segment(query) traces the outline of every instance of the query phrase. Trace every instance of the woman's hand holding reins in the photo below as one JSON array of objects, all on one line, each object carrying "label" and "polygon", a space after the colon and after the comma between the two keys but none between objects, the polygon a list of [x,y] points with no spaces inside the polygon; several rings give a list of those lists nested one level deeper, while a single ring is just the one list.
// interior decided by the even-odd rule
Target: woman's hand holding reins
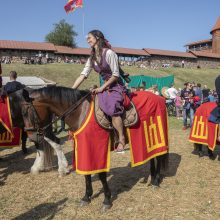
[{"label": "woman's hand holding reins", "polygon": [[103,87],[98,87],[100,88],[93,89],[92,92],[94,94],[101,93],[105,90],[104,89]]}]

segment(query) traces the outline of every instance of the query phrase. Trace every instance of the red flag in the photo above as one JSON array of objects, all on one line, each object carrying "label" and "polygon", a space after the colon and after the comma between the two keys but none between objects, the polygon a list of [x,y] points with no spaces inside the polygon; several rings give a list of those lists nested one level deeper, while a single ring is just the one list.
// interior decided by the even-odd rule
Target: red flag
[{"label": "red flag", "polygon": [[64,6],[64,8],[67,14],[68,13],[72,12],[78,7],[82,7],[83,5],[83,0],[68,0],[67,4]]},{"label": "red flag", "polygon": [[83,0],[76,0],[76,7],[82,7],[83,5]]}]

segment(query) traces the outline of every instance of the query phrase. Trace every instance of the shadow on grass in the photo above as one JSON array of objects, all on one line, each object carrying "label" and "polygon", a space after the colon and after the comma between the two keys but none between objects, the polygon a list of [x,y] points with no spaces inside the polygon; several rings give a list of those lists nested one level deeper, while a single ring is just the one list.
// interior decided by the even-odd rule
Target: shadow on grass
[{"label": "shadow on grass", "polygon": [[15,172],[20,172],[24,174],[29,173],[30,171],[30,169],[34,162],[35,158],[26,158],[28,155],[33,153],[36,151],[36,147],[34,146],[30,146],[32,147],[28,147],[28,154],[26,155],[23,154],[22,150],[7,154],[8,155],[1,156],[0,165],[0,186],[5,184],[7,177]]},{"label": "shadow on grass", "polygon": [[53,219],[56,214],[57,213],[65,207],[65,204],[68,199],[66,198],[64,199],[59,201],[55,203],[47,203],[41,204],[35,207],[27,212],[20,215],[12,219],[15,220],[27,220],[31,219],[38,220],[45,218],[48,220],[51,219]]},{"label": "shadow on grass", "polygon": [[176,175],[177,171],[181,161],[181,155],[174,153],[169,153],[169,167],[165,174],[165,177],[171,177]]},{"label": "shadow on grass", "polygon": [[[32,146],[28,147],[28,154],[26,155],[23,154],[22,150],[11,153],[10,154],[10,150],[8,154],[1,156],[0,165],[0,186],[4,185],[6,180],[7,180],[7,177],[15,172],[19,172],[23,174],[29,174],[32,166],[34,164],[35,158],[26,158],[27,156],[31,154],[36,153],[36,148],[33,144]],[[57,164],[58,164],[57,160],[57,156],[55,154],[53,163],[54,165],[54,169],[57,169]],[[72,153],[73,152],[69,153],[67,159],[68,159],[68,163],[71,164],[72,162]],[[65,136],[60,138],[61,143],[64,143],[68,138],[68,136]]]},{"label": "shadow on grass", "polygon": [[[149,183],[148,182],[148,180],[150,176],[150,163],[148,162],[149,163],[143,165],[132,168],[130,167],[130,163],[125,167],[113,168],[109,174],[110,178],[108,181],[108,184],[112,192],[112,201],[116,200],[119,194],[124,192],[129,191],[139,182],[143,184]],[[163,173],[163,171],[161,171],[161,177],[162,175],[161,183],[162,185],[162,179],[167,177],[171,177],[176,175],[177,171],[181,161],[181,156],[178,154],[174,153],[170,153],[169,156],[169,165],[168,170]],[[102,190],[101,189],[98,193],[94,194],[92,198],[96,198],[97,197],[104,191]],[[92,180],[94,181],[99,180],[98,175],[94,176]]]}]

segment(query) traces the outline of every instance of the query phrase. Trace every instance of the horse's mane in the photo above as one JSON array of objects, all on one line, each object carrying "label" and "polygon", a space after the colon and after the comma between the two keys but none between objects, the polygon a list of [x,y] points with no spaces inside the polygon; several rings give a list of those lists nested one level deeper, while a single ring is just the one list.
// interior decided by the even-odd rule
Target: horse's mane
[{"label": "horse's mane", "polygon": [[30,97],[34,98],[37,94],[38,97],[38,95],[49,98],[49,99],[58,101],[58,102],[62,103],[66,102],[72,104],[73,104],[77,101],[84,96],[89,93],[89,90],[83,90],[73,89],[65,87],[59,86],[48,86],[50,87],[45,87],[38,89],[33,90],[31,93]]}]

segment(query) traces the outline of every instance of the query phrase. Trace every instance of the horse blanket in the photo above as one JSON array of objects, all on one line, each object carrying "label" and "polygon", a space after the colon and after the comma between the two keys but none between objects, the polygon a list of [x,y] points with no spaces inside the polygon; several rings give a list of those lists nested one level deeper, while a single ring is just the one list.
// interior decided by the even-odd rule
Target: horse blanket
[{"label": "horse blanket", "polygon": [[8,97],[2,97],[0,100],[0,122],[1,126],[3,126],[5,131],[3,132],[5,133],[0,133],[0,147],[13,147],[18,146],[20,145],[21,135],[21,129],[19,128],[13,128],[12,126],[12,122],[10,108],[9,101]]},{"label": "horse blanket", "polygon": [[216,143],[218,128],[219,125],[211,122],[208,120],[211,112],[217,105],[215,102],[208,102],[203,104],[196,110],[192,126],[190,133],[189,140],[190,142],[202,144],[207,145],[210,150],[214,151],[214,149],[216,145]]},{"label": "horse blanket", "polygon": [[11,117],[9,101],[8,97],[1,97],[0,100],[0,122],[1,124],[5,129],[6,130],[13,136],[12,125],[12,121]]},{"label": "horse blanket", "polygon": [[[140,91],[132,94],[132,100],[136,107],[139,117],[139,123],[132,127],[127,128],[127,132],[131,151],[131,166],[134,167],[145,163],[151,159],[157,156],[168,153],[168,133],[167,116],[165,104],[165,99],[157,96],[152,93],[144,91]],[[109,132],[98,125],[95,119],[94,110],[94,104],[92,101],[90,110],[87,118],[79,130],[73,133],[74,148],[73,165],[77,173],[86,175],[110,171],[110,155],[111,145]]]},{"label": "horse blanket", "polygon": [[139,91],[132,94],[132,100],[136,108],[139,115],[139,122],[134,126],[127,129],[128,137],[131,150],[131,165],[132,167],[140,165],[145,163],[154,157],[162,155],[168,153],[168,127],[166,107],[164,98],[156,95],[150,92],[143,91]]},{"label": "horse blanket", "polygon": [[12,128],[12,131],[13,137],[10,132],[7,131],[1,134],[0,135],[0,148],[3,147],[15,147],[20,146],[21,140],[22,131],[21,129],[16,127],[17,128]]}]

